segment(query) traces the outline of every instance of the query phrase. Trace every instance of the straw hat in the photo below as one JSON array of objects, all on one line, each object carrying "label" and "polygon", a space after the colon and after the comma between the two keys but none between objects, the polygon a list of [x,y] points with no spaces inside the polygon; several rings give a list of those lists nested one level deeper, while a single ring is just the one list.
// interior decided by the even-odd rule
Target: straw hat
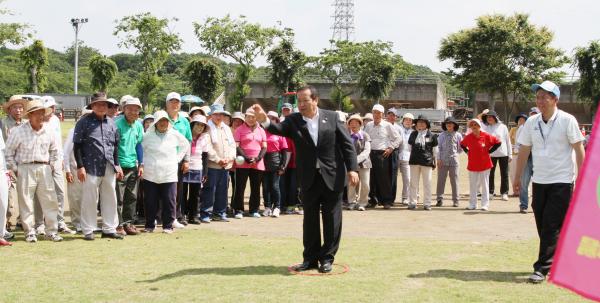
[{"label": "straw hat", "polygon": [[26,106],[27,102],[31,101],[28,99],[23,95],[14,95],[10,97],[8,101],[3,104],[3,108],[5,112],[8,112],[11,106],[15,105],[16,104],[20,104],[24,107]]},{"label": "straw hat", "polygon": [[44,106],[44,102],[40,99],[36,99],[27,103],[25,114],[27,116],[33,112],[40,110],[44,110],[44,115],[49,115],[52,111],[52,109]]}]

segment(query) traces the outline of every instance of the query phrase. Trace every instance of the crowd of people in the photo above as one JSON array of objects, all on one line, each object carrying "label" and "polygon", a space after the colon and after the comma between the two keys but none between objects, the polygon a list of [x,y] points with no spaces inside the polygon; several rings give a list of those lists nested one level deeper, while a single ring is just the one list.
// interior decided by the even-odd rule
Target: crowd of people
[{"label": "crowd of people", "polygon": [[[4,105],[6,116],[2,121],[2,137],[0,141],[0,169],[5,170],[6,182],[0,182],[0,245],[9,245],[14,236],[10,222],[18,210],[18,223],[22,228],[27,242],[36,242],[40,236],[55,242],[62,241],[61,234],[81,233],[84,240],[94,240],[99,232],[102,238],[122,239],[126,236],[154,232],[157,225],[162,225],[162,232],[169,234],[190,224],[206,224],[214,221],[227,222],[231,219],[278,217],[283,214],[304,214],[296,168],[296,149],[292,139],[270,133],[257,120],[253,108],[231,114],[220,104],[190,108],[189,112],[181,111],[181,96],[173,91],[166,96],[163,110],[140,117],[143,108],[139,99],[128,95],[118,101],[100,93],[95,93],[63,143],[61,124],[55,113],[56,101],[50,96],[13,95]],[[344,209],[362,211],[377,207],[388,209],[394,206],[398,195],[399,203],[414,211],[420,199],[424,210],[444,206],[445,183],[449,180],[452,206],[459,207],[460,153],[467,153],[470,196],[467,210],[475,210],[480,196],[480,211],[490,210],[490,196],[509,200],[509,182],[518,184],[513,195],[520,197],[519,211],[527,214],[529,193],[536,153],[530,154],[519,172],[516,159],[530,141],[519,137],[532,135],[526,126],[531,118],[541,116],[537,107],[515,117],[515,126],[510,130],[494,111],[485,110],[463,127],[451,116],[441,123],[442,133],[432,132],[432,121],[422,115],[415,117],[409,113],[400,116],[395,109],[376,104],[367,115],[338,113],[339,118],[346,126],[357,156],[359,183],[347,185],[344,195]],[[266,114],[270,123],[280,123],[298,109],[286,102],[279,113],[271,110]],[[496,191],[494,175],[497,167],[500,171],[500,190]],[[432,194],[432,172],[438,170],[436,191]],[[71,227],[65,219],[65,200],[69,203]],[[246,205],[245,193],[248,180],[250,195]],[[98,215],[103,223],[98,228]]]}]

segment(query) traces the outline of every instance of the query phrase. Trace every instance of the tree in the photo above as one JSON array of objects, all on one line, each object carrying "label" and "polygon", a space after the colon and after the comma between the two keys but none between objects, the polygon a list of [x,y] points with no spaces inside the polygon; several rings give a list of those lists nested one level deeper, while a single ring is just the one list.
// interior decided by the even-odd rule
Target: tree
[{"label": "tree", "polygon": [[[81,66],[88,66],[90,59],[96,55],[100,55],[99,50],[89,46],[85,45],[84,41],[79,40],[78,55],[78,64]],[[65,54],[70,65],[74,67],[75,53],[75,45],[74,43],[65,50]]]},{"label": "tree", "polygon": [[120,39],[119,46],[127,48],[133,47],[141,57],[141,73],[136,84],[141,100],[144,106],[149,102],[149,97],[151,93],[160,83],[160,78],[158,73],[171,53],[180,49],[182,40],[175,33],[171,33],[169,29],[169,19],[159,19],[149,13],[143,13],[122,18],[118,23],[113,34],[116,36],[121,35]]},{"label": "tree", "polygon": [[531,84],[546,79],[558,80],[562,77],[565,73],[553,71],[569,61],[560,49],[551,48],[550,44],[553,39],[553,33],[545,27],[537,27],[530,23],[526,14],[516,14],[511,16],[497,15],[486,15],[478,18],[476,27],[462,30],[443,39],[438,54],[439,60],[453,60],[453,68],[446,73],[453,77],[454,82],[467,91],[489,92],[491,96],[489,106],[492,110],[495,106],[493,95],[499,93],[504,101],[505,119],[508,118],[508,95],[512,93],[513,99],[511,109],[517,99],[530,94],[529,88]]},{"label": "tree", "polygon": [[234,81],[234,88],[232,93],[228,100],[230,107],[236,109],[241,109],[243,98],[250,92],[250,88],[247,84],[253,69],[252,64],[258,55],[264,55],[265,51],[272,45],[275,38],[279,37],[284,38],[291,35],[291,29],[285,29],[281,30],[273,27],[264,27],[257,23],[249,23],[243,15],[237,19],[233,19],[228,15],[220,19],[211,17],[207,18],[203,25],[194,21],[194,27],[195,33],[202,46],[212,55],[228,57],[239,64],[236,69],[236,73]]},{"label": "tree", "polygon": [[[26,39],[31,37],[31,34],[26,32],[30,25],[19,23],[0,23],[0,48],[10,43],[11,44],[18,45],[24,43]],[[13,13],[9,10],[0,8],[0,15],[9,15]],[[0,4],[5,1],[4,0],[0,0]]]},{"label": "tree", "polygon": [[220,67],[209,59],[201,58],[190,61],[185,69],[184,73],[188,84],[191,88],[193,94],[200,96],[203,100],[208,101],[212,100],[214,98],[215,94],[221,85],[222,79],[222,75]]},{"label": "tree", "polygon": [[48,51],[41,40],[35,40],[31,46],[20,49],[19,56],[28,74],[28,90],[37,94],[45,89],[47,82],[46,76],[43,69],[48,66]]},{"label": "tree", "polygon": [[589,99],[593,104],[596,109],[600,103],[600,41],[592,41],[588,47],[580,47],[575,49],[574,64],[577,68],[580,74],[580,78],[577,91],[578,97],[582,99]]},{"label": "tree", "polygon": [[105,56],[101,55],[94,55],[89,61],[89,68],[92,74],[91,83],[93,89],[98,91],[107,92],[107,88],[110,84],[115,78],[118,70],[116,63],[110,59]]},{"label": "tree", "polygon": [[278,46],[269,51],[267,55],[267,61],[271,64],[269,71],[270,77],[270,81],[280,93],[285,93],[290,91],[294,91],[298,88],[304,68],[308,60],[305,54],[301,51],[294,48],[293,41],[286,39],[280,42]]}]

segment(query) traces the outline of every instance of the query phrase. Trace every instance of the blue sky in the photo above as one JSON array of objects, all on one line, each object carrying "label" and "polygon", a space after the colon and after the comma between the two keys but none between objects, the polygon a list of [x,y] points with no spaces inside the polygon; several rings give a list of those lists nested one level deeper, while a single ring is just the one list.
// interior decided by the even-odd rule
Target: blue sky
[{"label": "blue sky", "polygon": [[[35,36],[43,40],[49,48],[63,50],[73,42],[74,34],[69,21],[72,17],[86,17],[90,20],[81,30],[80,37],[87,44],[108,55],[120,52],[133,52],[117,48],[118,38],[112,35],[116,20],[124,16],[148,11],[157,16],[180,19],[171,28],[178,33],[184,41],[182,52],[197,52],[202,50],[193,32],[192,21],[201,22],[210,16],[220,17],[229,14],[233,16],[245,15],[250,21],[273,27],[279,19],[285,26],[295,29],[297,46],[310,55],[316,55],[327,45],[332,33],[331,29],[333,9],[331,0],[322,1],[314,0],[291,1],[259,0],[254,1],[232,0],[209,1],[175,0],[161,1],[153,0],[6,0],[0,6],[12,10],[15,15],[2,17],[3,22],[27,22],[36,30]],[[559,1],[555,0],[483,0],[441,1],[421,0],[417,1],[355,0],[355,41],[380,40],[393,42],[395,51],[401,54],[409,62],[428,66],[437,71],[444,70],[449,66],[449,62],[439,62],[436,56],[441,39],[451,33],[475,25],[475,18],[483,14],[499,13],[508,14],[519,12],[530,14],[532,23],[549,27],[555,34],[554,45],[571,54],[574,47],[586,45],[592,40],[600,38],[600,1],[586,0]],[[256,63],[264,64],[264,57]]]}]

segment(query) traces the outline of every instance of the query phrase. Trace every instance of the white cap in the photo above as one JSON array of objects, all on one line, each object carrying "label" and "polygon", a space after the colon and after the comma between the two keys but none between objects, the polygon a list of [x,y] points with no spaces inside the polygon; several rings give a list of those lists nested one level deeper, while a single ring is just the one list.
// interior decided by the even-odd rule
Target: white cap
[{"label": "white cap", "polygon": [[135,105],[142,109],[142,105],[139,99],[131,97],[130,99],[123,100],[121,101],[123,102],[122,105],[124,107],[128,105]]},{"label": "white cap", "polygon": [[402,117],[402,119],[409,119],[414,120],[414,115],[410,113],[405,113]]},{"label": "white cap", "polygon": [[385,110],[383,105],[379,104],[375,104],[372,109],[372,111],[378,111],[382,113],[385,113]]},{"label": "white cap", "polygon": [[55,97],[49,96],[45,96],[41,97],[41,99],[43,102],[45,108],[50,108],[52,106],[56,106],[56,102],[54,98]]},{"label": "white cap", "polygon": [[181,101],[181,97],[179,93],[175,92],[171,92],[167,95],[166,100],[166,102],[171,101],[169,100],[175,99],[179,101]]},{"label": "white cap", "polygon": [[120,98],[120,102],[119,103],[123,106],[127,100],[131,99],[134,97],[130,95],[125,95]]}]

